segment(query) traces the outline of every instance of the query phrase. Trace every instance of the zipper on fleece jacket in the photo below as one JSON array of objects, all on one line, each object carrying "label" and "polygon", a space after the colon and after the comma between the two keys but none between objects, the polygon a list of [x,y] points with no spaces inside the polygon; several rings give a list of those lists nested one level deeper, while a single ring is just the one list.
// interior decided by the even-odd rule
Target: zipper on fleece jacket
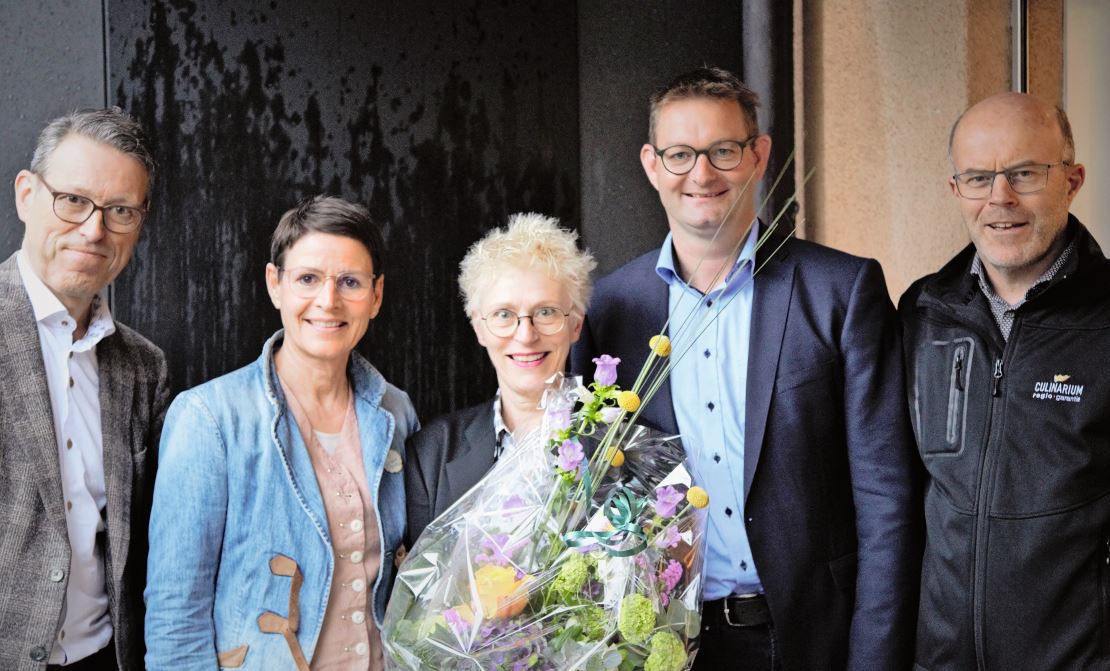
[{"label": "zipper on fleece jacket", "polygon": [[994,473],[997,461],[995,454],[1001,434],[1002,416],[1006,410],[1001,388],[1004,372],[1003,363],[1018,335],[1021,318],[1015,319],[1009,339],[1005,343],[1002,354],[996,357],[992,375],[989,419],[985,434],[985,442],[981,451],[976,504],[977,511],[973,541],[972,566],[972,616],[974,641],[978,670],[984,671],[988,668],[985,659],[984,633],[985,591],[985,573],[989,543],[987,535],[989,527],[989,506],[990,496],[993,491]]}]

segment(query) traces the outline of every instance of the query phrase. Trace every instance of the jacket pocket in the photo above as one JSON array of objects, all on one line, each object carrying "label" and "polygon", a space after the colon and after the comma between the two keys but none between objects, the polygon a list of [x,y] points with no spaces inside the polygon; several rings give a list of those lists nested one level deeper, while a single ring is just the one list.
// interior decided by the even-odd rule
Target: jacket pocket
[{"label": "jacket pocket", "polygon": [[969,386],[974,353],[974,344],[971,338],[958,338],[950,341],[933,341],[920,350],[914,387],[915,392],[914,407],[918,442],[923,454],[959,454],[966,443],[966,423]]},{"label": "jacket pocket", "polygon": [[856,589],[858,562],[858,552],[852,552],[828,562],[829,569],[836,587],[843,593],[849,595],[853,595]]}]

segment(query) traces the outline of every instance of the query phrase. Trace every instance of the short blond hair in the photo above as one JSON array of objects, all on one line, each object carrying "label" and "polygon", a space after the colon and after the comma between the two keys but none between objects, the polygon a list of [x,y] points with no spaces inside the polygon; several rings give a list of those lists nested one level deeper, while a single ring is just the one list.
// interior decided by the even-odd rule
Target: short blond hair
[{"label": "short blond hair", "polygon": [[562,228],[558,219],[535,213],[519,213],[510,216],[506,228],[494,228],[470,247],[460,264],[459,286],[468,318],[477,312],[482,291],[491,284],[498,274],[510,269],[540,269],[553,279],[566,287],[574,308],[581,315],[585,314],[592,290],[590,274],[597,264],[589,252],[578,248],[576,232]]}]

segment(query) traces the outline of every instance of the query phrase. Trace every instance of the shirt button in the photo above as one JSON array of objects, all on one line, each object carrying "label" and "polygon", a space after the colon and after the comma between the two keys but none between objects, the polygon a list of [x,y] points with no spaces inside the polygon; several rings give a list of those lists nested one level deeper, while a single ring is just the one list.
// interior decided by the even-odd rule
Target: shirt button
[{"label": "shirt button", "polygon": [[68,449],[72,449],[73,443],[71,439],[67,439],[66,444],[66,448]]},{"label": "shirt button", "polygon": [[355,653],[361,656],[367,656],[369,649],[367,643],[360,643],[355,646]]},{"label": "shirt button", "polygon": [[74,380],[71,376],[71,378],[69,378],[69,387],[73,387],[74,385]]},{"label": "shirt button", "polygon": [[72,502],[67,500],[66,505],[67,510],[72,510]]},{"label": "shirt button", "polygon": [[350,560],[355,564],[362,562],[364,556],[362,551],[356,551],[350,554]]},{"label": "shirt button", "polygon": [[350,523],[350,527],[352,531],[358,532],[363,529],[363,523],[361,519],[356,519]]},{"label": "shirt button", "polygon": [[354,611],[351,616],[352,621],[357,624],[362,624],[365,620],[365,613],[362,611]]},{"label": "shirt button", "polygon": [[49,579],[54,583],[60,582],[64,579],[65,573],[63,569],[56,568],[49,571]]},{"label": "shirt button", "polygon": [[365,590],[366,586],[366,582],[362,579],[355,579],[351,584],[351,588],[356,592],[361,592]]}]

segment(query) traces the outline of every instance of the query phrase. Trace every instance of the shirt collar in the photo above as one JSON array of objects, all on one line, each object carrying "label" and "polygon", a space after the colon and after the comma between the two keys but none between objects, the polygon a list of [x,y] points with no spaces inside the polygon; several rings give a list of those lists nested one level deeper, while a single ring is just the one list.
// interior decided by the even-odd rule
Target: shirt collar
[{"label": "shirt collar", "polygon": [[507,428],[502,415],[502,405],[501,400],[500,391],[498,388],[493,405],[493,418],[495,442],[494,459],[498,459],[502,454],[513,447],[513,437],[511,431]]},{"label": "shirt collar", "polygon": [[[65,317],[75,320],[58,298],[37,275],[32,268],[25,250],[20,249],[17,255],[17,265],[23,284],[27,291],[36,321],[48,327],[58,327]],[[91,305],[89,326],[85,334],[78,342],[83,343],[86,347],[74,349],[83,349],[94,346],[100,340],[115,332],[115,325],[109,309],[106,294],[106,289],[102,289],[94,298]]]},{"label": "shirt collar", "polygon": [[[759,224],[758,219],[753,221],[751,228],[738,257],[731,270],[715,289],[732,284],[736,280],[747,275],[751,275],[759,232]],[[683,285],[686,283],[677,272],[674,254],[672,234],[668,233],[661,248],[655,270],[659,277],[670,286]],[[740,273],[736,271],[742,267],[746,268],[745,272]]]},{"label": "shirt collar", "polygon": [[[1015,309],[1043,290],[1067,262],[1076,246],[1074,237],[1057,258],[1031,286],[1027,291],[1023,299],[1018,304],[1007,307]],[[980,256],[976,253],[973,257],[970,270],[970,274],[976,278],[981,290],[988,299],[992,301],[996,300],[1005,304],[1003,300],[994,290],[984,269]]]}]

